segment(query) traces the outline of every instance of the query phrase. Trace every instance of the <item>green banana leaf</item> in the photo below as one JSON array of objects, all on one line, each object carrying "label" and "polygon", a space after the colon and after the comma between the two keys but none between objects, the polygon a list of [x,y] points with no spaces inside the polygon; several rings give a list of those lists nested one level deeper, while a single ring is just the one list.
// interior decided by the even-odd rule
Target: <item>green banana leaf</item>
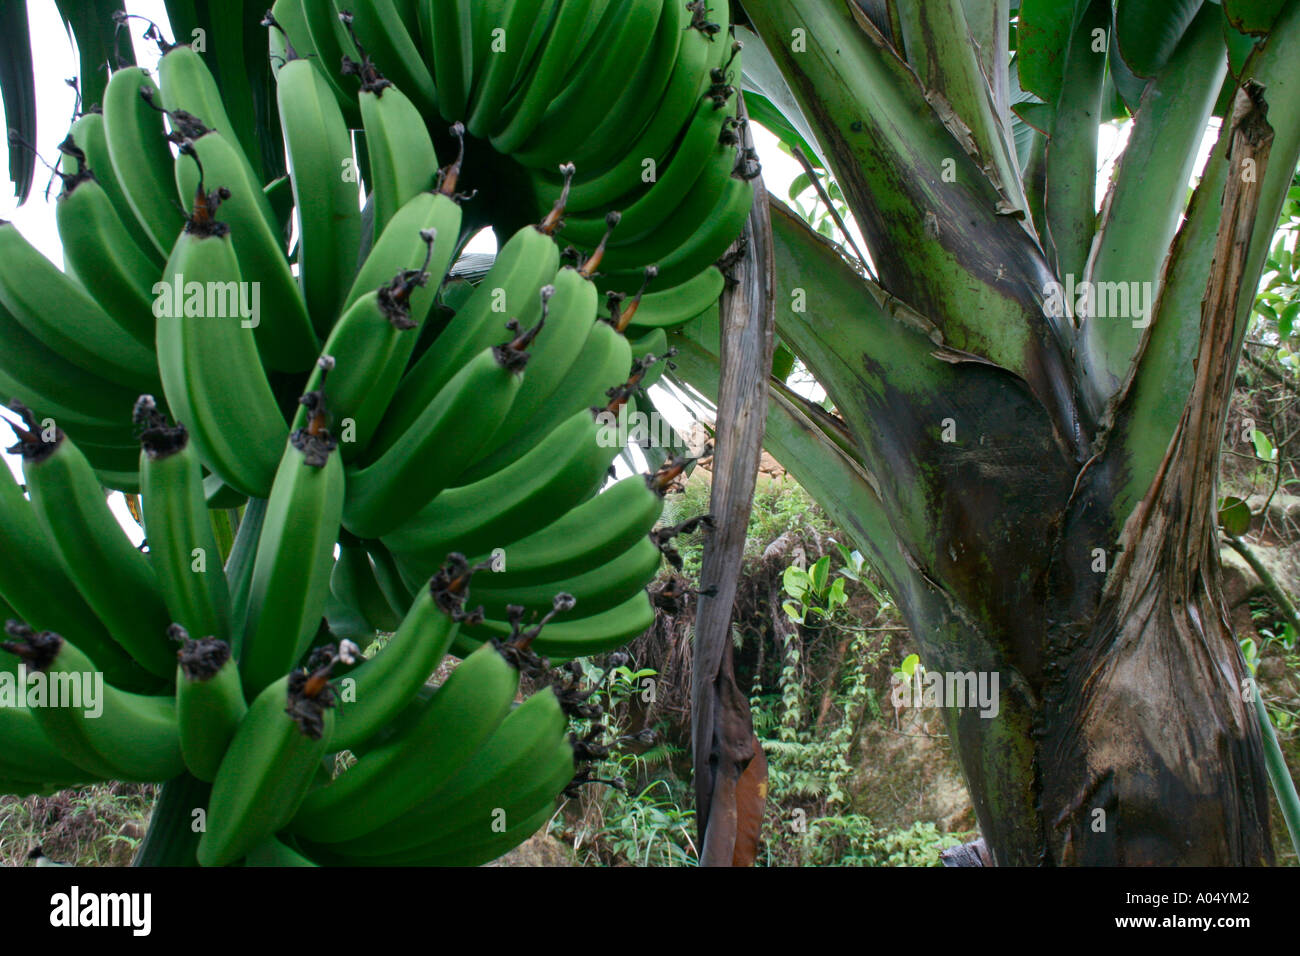
[{"label": "green banana leaf", "polygon": [[[23,141],[35,144],[37,117],[35,87],[26,0],[0,0],[0,85],[7,129],[14,130]],[[36,158],[33,151],[9,144],[9,173],[19,205],[26,203],[33,182]]]}]

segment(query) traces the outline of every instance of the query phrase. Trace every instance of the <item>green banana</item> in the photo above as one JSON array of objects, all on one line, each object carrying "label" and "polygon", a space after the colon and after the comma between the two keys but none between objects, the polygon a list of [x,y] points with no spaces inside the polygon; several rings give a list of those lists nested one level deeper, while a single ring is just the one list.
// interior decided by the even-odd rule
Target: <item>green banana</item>
[{"label": "green banana", "polygon": [[253,497],[268,496],[288,431],[261,363],[251,327],[256,309],[245,309],[244,290],[257,288],[251,283],[245,284],[230,236],[230,226],[213,218],[225,194],[221,189],[195,200],[194,211],[176,244],[157,289],[159,294],[156,330],[157,359],[167,400],[175,418],[186,423],[204,464],[234,490]]},{"label": "green banana", "polygon": [[[106,120],[101,112],[88,112],[81,115],[72,124],[66,142],[75,142],[82,154],[73,173],[79,172],[87,166],[95,170],[96,177],[131,246],[150,261],[153,272],[162,266],[163,257],[144,228],[137,220],[126,193],[116,178],[107,139]],[[65,152],[61,143],[60,152]]]},{"label": "green banana", "polygon": [[29,427],[13,426],[18,431],[25,478],[37,518],[64,563],[65,571],[113,637],[144,669],[159,677],[171,679],[175,663],[164,638],[170,619],[159,592],[156,574],[148,558],[131,544],[109,508],[100,484],[80,449],[56,427],[52,435],[44,434],[26,409],[17,409]]},{"label": "green banana", "polygon": [[433,188],[439,167],[433,144],[419,109],[404,92],[383,76],[368,57],[364,47],[357,43],[361,61],[344,60],[345,70],[361,77],[359,98],[372,181],[374,235],[378,236],[401,207],[412,198]]},{"label": "green banana", "polygon": [[206,817],[206,828],[196,852],[202,866],[224,866],[235,862],[281,829],[291,819],[310,788],[330,744],[334,720],[335,695],[327,680],[335,658],[330,654],[329,662],[312,671],[297,670],[271,683],[257,695],[237,729],[216,773]]},{"label": "green banana", "polygon": [[[560,661],[606,653],[615,649],[647,631],[654,623],[655,615],[650,597],[645,590],[639,590],[622,604],[588,617],[568,619],[551,625],[533,643],[534,651],[554,661]],[[462,627],[452,651],[461,655],[471,653],[480,643],[507,638],[513,631],[513,625],[509,621],[485,620]]]},{"label": "green banana", "polygon": [[493,31],[500,29],[500,34],[479,29],[475,29],[476,40],[487,37],[487,52],[481,59],[484,65],[476,85],[471,96],[465,125],[472,134],[482,138],[490,133],[492,124],[496,123],[520,72],[530,61],[541,33],[549,25],[560,0],[512,0],[491,24]]},{"label": "green banana", "polygon": [[195,640],[179,624],[169,628],[169,636],[183,643],[177,654],[176,695],[176,714],[181,752],[187,769],[199,780],[212,782],[244,716],[248,711],[237,666],[225,641],[213,636]]},{"label": "green banana", "polygon": [[[698,30],[689,30],[683,40],[682,49],[665,92],[653,117],[618,161],[606,170],[586,173],[573,184],[570,197],[573,209],[597,211],[625,196],[638,194],[647,187],[647,174],[652,184],[682,137],[699,103],[711,89],[710,67],[720,70],[728,51],[728,45],[709,40]],[[540,198],[546,200],[560,191],[562,184],[541,173],[534,173],[533,179]],[[727,7],[720,4],[720,19],[726,21]],[[655,165],[647,170],[647,159]]]},{"label": "green banana", "polygon": [[246,691],[255,695],[292,667],[307,650],[319,628],[329,588],[334,548],[344,504],[344,471],[335,440],[327,428],[327,413],[321,392],[308,392],[301,398],[309,413],[307,424],[292,432],[275,476],[253,566],[239,667]]},{"label": "green banana", "polygon": [[173,162],[162,115],[149,104],[160,100],[160,92],[147,72],[137,67],[127,67],[113,72],[106,89],[103,107],[106,144],[113,176],[120,187],[137,222],[149,239],[157,257],[167,257],[184,223],[184,215],[174,205]]},{"label": "green banana", "polygon": [[[478,752],[438,790],[395,819],[356,838],[330,845],[330,851],[364,865],[367,859],[405,852],[436,836],[470,827],[490,833],[495,811],[508,810],[518,797],[531,797],[552,781],[540,779],[538,759],[554,753],[559,743],[569,744],[563,737],[568,722],[556,694],[549,687],[539,690],[508,714]],[[572,755],[570,751],[569,778],[573,775]],[[550,794],[563,787],[563,781]]]},{"label": "green banana", "polygon": [[85,156],[69,137],[59,149],[77,159],[78,170],[72,175],[63,174],[63,189],[56,202],[56,218],[66,271],[80,282],[104,308],[106,314],[146,348],[153,348],[154,326],[152,289],[160,270],[133,240],[91,168],[84,163]]},{"label": "green banana", "polygon": [[438,495],[414,517],[382,540],[404,567],[419,577],[423,568],[434,566],[449,550],[482,554],[536,531],[592,494],[605,475],[618,449],[600,444],[600,426],[591,410],[584,408],[554,430],[540,443],[505,469],[471,484],[451,488]]},{"label": "green banana", "polygon": [[[342,364],[334,363],[325,392],[327,401],[339,424],[339,436],[344,461],[351,461],[368,444],[398,386],[400,375],[413,349],[419,325],[412,311],[417,295],[425,304],[431,300],[423,291],[433,276],[432,269],[443,268],[450,257],[450,238],[439,243],[433,229],[420,233],[426,247],[423,267],[402,271],[352,304],[332,330],[324,348],[325,355],[342,357]],[[322,373],[318,368],[308,383],[309,390],[320,387]],[[432,263],[435,248],[440,251],[438,264]]]},{"label": "green banana", "polygon": [[644,535],[625,551],[602,565],[587,568],[571,577],[528,585],[507,584],[497,587],[493,577],[484,576],[472,592],[473,601],[482,606],[485,617],[497,619],[506,616],[508,606],[519,606],[530,612],[544,610],[557,590],[571,594],[584,615],[593,615],[622,604],[653,579],[662,562],[662,556],[656,543]]},{"label": "green banana", "polygon": [[717,308],[717,303],[725,285],[725,278],[717,265],[711,265],[691,279],[670,289],[643,295],[635,312],[623,311],[617,323],[624,328],[633,330],[656,329],[668,329],[689,324],[706,311]]},{"label": "green banana", "polygon": [[81,285],[58,269],[22,236],[11,222],[0,221],[0,303],[30,334],[77,366],[89,369],[116,384],[140,391],[157,391],[157,379],[152,352],[116,323]]},{"label": "green banana", "polygon": [[[439,284],[451,263],[461,225],[461,209],[456,199],[447,192],[422,192],[402,206],[379,236],[360,267],[344,302],[343,312],[352,307],[362,297],[391,282],[394,275],[412,270],[420,270],[427,260],[431,281],[412,291],[409,307],[411,321],[418,326],[423,325],[437,297]],[[443,237],[443,241],[435,245],[434,258],[430,260],[425,232]],[[445,179],[450,179],[457,167],[453,166]]]},{"label": "green banana", "polygon": [[319,865],[312,860],[273,836],[248,851],[245,865],[263,867],[314,867]]},{"label": "green banana", "polygon": [[352,839],[388,823],[433,794],[479,750],[506,717],[518,689],[519,671],[496,647],[484,646],[457,666],[429,700],[417,705],[418,712],[401,732],[359,758],[356,764],[305,800],[289,827],[292,832],[313,843],[335,843]]},{"label": "green banana", "polygon": [[321,71],[305,59],[298,58],[290,46],[288,59],[276,73],[277,100],[294,196],[294,212],[298,233],[299,281],[315,331],[322,339],[329,334],[355,269],[361,230],[357,177],[347,175],[353,161],[351,136],[343,114]]},{"label": "green banana", "polygon": [[[735,149],[720,143],[719,137],[730,118],[723,110],[716,110],[707,99],[702,100],[680,143],[653,183],[634,202],[620,206],[621,218],[618,230],[610,241],[610,259],[614,258],[614,250],[633,245],[651,235],[668,220],[685,216],[698,219],[698,214],[708,208],[683,203],[693,186],[704,176],[716,181],[728,175],[735,162]],[[561,235],[563,239],[578,245],[592,245],[598,241],[604,230],[603,216],[567,216]]]},{"label": "green banana", "polygon": [[350,471],[343,521],[348,530],[362,538],[380,538],[394,530],[451,484],[463,467],[490,438],[508,412],[520,388],[521,374],[529,358],[527,349],[540,328],[540,324],[503,345],[484,350],[457,373],[408,430],[385,453],[368,466]]},{"label": "green banana", "polygon": [[525,328],[533,326],[541,315],[540,289],[555,277],[559,255],[551,236],[540,227],[526,226],[515,234],[500,250],[491,270],[468,301],[438,338],[438,343],[413,364],[403,378],[363,460],[373,462],[388,451],[403,436],[448,383],[470,359],[500,342],[509,315]]},{"label": "green banana", "polygon": [[599,296],[594,282],[576,269],[567,266],[559,271],[552,286],[543,287],[543,320],[545,328],[530,356],[528,370],[519,393],[510,409],[509,418],[475,457],[475,461],[507,455],[513,459],[530,444],[520,444],[520,433],[525,431],[536,413],[559,388],[567,390],[569,377],[594,323]]},{"label": "green banana", "polygon": [[431,116],[437,112],[439,92],[420,52],[416,39],[410,33],[392,0],[334,0],[335,9],[357,52],[361,54],[363,42],[372,56],[407,94],[420,113]]},{"label": "green banana", "polygon": [[545,167],[569,160],[570,154],[591,130],[591,117],[607,117],[625,87],[618,79],[621,73],[633,73],[648,54],[647,37],[654,37],[664,0],[623,0],[609,5],[595,29],[599,47],[588,51],[565,82],[563,91],[552,101],[530,137],[518,148],[509,151],[515,160],[526,166]]},{"label": "green banana", "polygon": [[412,593],[403,582],[394,557],[388,549],[378,542],[373,541],[365,543],[372,562],[376,580],[390,607],[400,617],[404,616],[411,606],[413,599]]},{"label": "green banana", "polygon": [[477,568],[470,566],[460,554],[447,555],[447,562],[416,595],[400,626],[382,650],[346,675],[341,682],[343,701],[335,733],[334,746],[336,750],[350,750],[366,742],[387,724],[406,706],[434,672],[466,616],[463,610],[467,588]]},{"label": "green banana", "polygon": [[602,117],[594,127],[588,127],[582,136],[564,156],[565,160],[587,170],[605,169],[626,150],[628,136],[644,127],[660,104],[671,77],[681,46],[687,34],[686,5],[676,0],[663,0],[651,47],[634,69],[629,63],[622,91],[606,112],[593,114]]},{"label": "green banana", "polygon": [[17,700],[5,702],[0,708],[0,737],[5,743],[0,755],[0,792],[13,793],[9,785],[14,782],[25,782],[29,784],[57,784],[59,789],[65,786],[95,782],[96,776],[64,757],[44,731],[32,708],[18,705]]},{"label": "green banana", "polygon": [[261,361],[275,371],[296,372],[307,370],[318,355],[320,343],[314,331],[303,295],[285,254],[277,219],[259,183],[249,174],[248,165],[233,140],[192,117],[170,113],[182,146],[176,162],[176,184],[183,201],[192,202],[206,183],[223,191],[222,218],[229,228],[242,279],[257,297],[259,312],[253,330]]},{"label": "green banana", "polygon": [[606,406],[611,390],[626,379],[632,364],[630,345],[624,337],[602,320],[590,324],[586,338],[564,382],[542,400],[528,417],[520,416],[516,424],[514,413],[502,428],[512,428],[509,441],[494,443],[499,445],[496,451],[486,455],[459,476],[458,484],[470,484],[484,479],[508,467],[523,454],[532,450],[565,421],[581,409]]},{"label": "green banana", "polygon": [[183,423],[169,427],[164,416],[158,411],[151,396],[142,396],[136,407],[135,420],[142,428],[140,462],[144,525],[154,571],[170,618],[192,633],[229,640],[231,633],[229,590],[202,486],[201,465]]},{"label": "green banana", "polygon": [[44,630],[51,630],[74,638],[109,682],[127,689],[140,690],[155,682],[110,635],[104,624],[77,590],[64,568],[62,559],[45,533],[31,504],[11,475],[0,476],[0,594],[16,616]]},{"label": "green banana", "polygon": [[496,784],[490,801],[493,806],[475,808],[458,827],[440,827],[435,838],[385,858],[383,864],[389,866],[423,865],[444,866],[477,866],[497,858],[539,830],[556,811],[556,797],[574,777],[576,768],[573,744],[562,738],[549,749],[539,748],[529,769],[531,780],[528,786],[513,786],[513,781]]},{"label": "green banana", "polygon": [[39,725],[59,753],[87,773],[106,779],[147,782],[168,780],[185,770],[180,750],[174,699],[170,696],[148,696],[130,693],[98,680],[93,662],[70,642],[54,632],[38,632],[15,620],[5,626],[11,640],[0,644],[3,649],[20,656],[28,668],[43,675],[52,695],[58,691],[69,696],[58,701],[52,699],[30,709]]},{"label": "green banana", "polygon": [[[599,567],[621,554],[649,534],[662,513],[663,499],[654,476],[632,475],[615,483],[602,493],[577,506],[541,530],[503,547],[504,568],[482,577],[482,588],[499,591],[553,582]],[[586,607],[580,602],[579,607],[586,614]]]},{"label": "green banana", "polygon": [[[591,16],[593,0],[561,0],[554,26],[538,54],[538,63],[529,71],[526,81],[519,84],[519,90],[508,102],[492,129],[490,139],[497,152],[510,155],[520,148],[544,119],[550,105],[561,92],[570,67],[586,54],[584,36],[597,18]],[[438,0],[426,0],[426,5],[438,6]]]},{"label": "green banana", "polygon": [[247,614],[248,601],[258,544],[265,521],[268,503],[266,498],[251,498],[246,505],[230,552],[226,561],[225,571],[231,596],[232,651],[237,659],[241,655]]},{"label": "green banana", "polygon": [[334,88],[350,128],[357,129],[361,125],[357,102],[357,78],[343,75],[340,68],[345,55],[356,59],[356,51],[341,25],[332,0],[301,0],[302,11],[310,39],[310,47],[317,55],[313,58],[323,74]]},{"label": "green banana", "polygon": [[450,123],[465,120],[470,84],[469,66],[464,53],[472,44],[472,23],[468,4],[459,0],[418,0],[418,19],[425,62],[432,64],[439,109],[443,117]]},{"label": "green banana", "polygon": [[131,391],[69,361],[33,335],[0,302],[0,398],[18,400],[47,416],[92,433],[107,434],[122,431],[119,422],[126,420],[124,411],[135,401]]},{"label": "green banana", "polygon": [[[239,139],[239,131],[229,116],[216,79],[200,54],[189,45],[177,44],[165,48],[157,66],[163,106],[173,123],[179,118],[176,114],[186,114],[189,120],[197,120],[210,130],[218,131],[230,145],[232,159],[242,166],[242,174],[236,179],[258,184],[260,196],[261,176],[244,151]],[[193,193],[192,188],[181,188],[181,202],[186,204]],[[262,207],[265,215],[271,219],[269,204]],[[229,186],[234,189],[233,182],[224,182]]]},{"label": "green banana", "polygon": [[[697,218],[689,230],[682,230],[675,221],[668,228],[659,230],[646,245],[640,244],[610,251],[605,270],[611,286],[626,286],[634,281],[642,263],[656,261],[659,271],[659,284],[667,288],[686,282],[720,258],[740,233],[753,204],[753,187],[750,181],[734,175],[725,180],[720,194],[701,225]],[[712,193],[715,177],[700,177],[687,199],[687,206],[697,206],[696,193]]]}]

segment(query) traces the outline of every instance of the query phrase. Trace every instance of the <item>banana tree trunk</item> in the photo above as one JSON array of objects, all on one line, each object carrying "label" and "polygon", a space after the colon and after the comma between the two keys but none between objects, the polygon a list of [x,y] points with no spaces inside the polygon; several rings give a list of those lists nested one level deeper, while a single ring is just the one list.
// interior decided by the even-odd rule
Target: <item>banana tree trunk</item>
[{"label": "banana tree trunk", "polygon": [[[1291,64],[1300,35],[1300,2],[1292,0],[1233,74],[1238,93],[1191,204],[1184,210],[1187,155],[1211,111],[1225,56],[1218,7],[1186,18],[1167,45],[1148,50],[1131,148],[1098,220],[1092,211],[1097,115],[1113,70],[1101,67],[1125,23],[1097,0],[1021,7],[1014,96],[1038,129],[1021,155],[1014,120],[961,33],[1006,29],[998,4],[973,0],[896,0],[886,11],[850,0],[744,0],[745,13],[788,87],[772,83],[770,103],[796,101],[803,114],[788,126],[812,131],[876,261],[873,275],[774,201],[771,206],[776,267],[777,333],[828,391],[834,416],[774,385],[769,394],[768,447],[869,555],[900,603],[928,671],[976,700],[947,697],[945,713],[988,849],[997,865],[1146,864],[1251,865],[1272,862],[1266,769],[1247,674],[1222,606],[1215,538],[1215,474],[1235,368],[1257,278],[1300,150],[1300,83]],[[1115,318],[1050,307],[1051,288],[1084,279],[1148,282],[1149,308]],[[717,331],[703,328],[679,336],[679,376],[707,395],[717,386]],[[1143,203],[1158,204],[1147,242],[1170,246],[1164,256],[1118,252],[1142,248]],[[1164,107],[1178,92],[1201,119]]]}]

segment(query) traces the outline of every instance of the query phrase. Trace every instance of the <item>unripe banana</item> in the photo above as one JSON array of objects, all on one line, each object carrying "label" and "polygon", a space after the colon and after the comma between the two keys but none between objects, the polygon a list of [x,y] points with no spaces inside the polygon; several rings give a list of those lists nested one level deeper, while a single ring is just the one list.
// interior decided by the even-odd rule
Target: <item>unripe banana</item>
[{"label": "unripe banana", "polygon": [[527,612],[543,612],[558,589],[573,596],[584,615],[595,615],[624,603],[653,579],[662,562],[662,556],[656,544],[647,536],[643,536],[629,548],[604,564],[587,568],[575,575],[554,581],[527,585],[510,585],[495,588],[492,575],[484,575],[472,592],[474,603],[482,605],[485,617],[499,619],[507,616],[509,606],[523,607]]},{"label": "unripe banana", "polygon": [[[63,756],[89,773],[107,779],[148,782],[167,780],[184,771],[179,742],[174,700],[170,695],[155,697],[129,693],[98,681],[93,662],[63,637],[52,632],[39,632],[12,620],[5,628],[11,638],[0,647],[21,657],[30,669],[44,674],[49,685],[66,693],[75,689],[82,691],[71,700],[52,701],[31,710],[45,733]],[[95,701],[86,698],[87,683],[102,685],[94,687]]]},{"label": "unripe banana", "polygon": [[169,632],[172,639],[184,642],[177,654],[178,664],[176,679],[176,713],[181,751],[187,768],[199,780],[210,782],[215,780],[222,760],[241,722],[248,710],[237,666],[225,641],[210,636],[195,640],[179,625],[173,625]]},{"label": "unripe banana", "polygon": [[368,466],[349,472],[344,525],[361,538],[379,538],[398,528],[447,486],[490,438],[508,412],[520,388],[521,376],[529,357],[527,349],[540,328],[540,324],[509,342],[483,351],[450,380],[424,412],[385,453]]},{"label": "unripe banana", "polygon": [[140,464],[144,524],[153,566],[170,618],[192,633],[229,640],[231,632],[229,589],[203,491],[200,462],[183,424],[168,427],[149,395],[137,402],[136,421],[142,427]]},{"label": "unripe banana", "polygon": [[309,392],[301,399],[309,413],[307,424],[291,434],[272,487],[252,573],[240,665],[246,693],[256,694],[297,663],[318,631],[329,590],[329,581],[344,499],[344,474],[336,443],[327,426],[328,415],[320,392]]},{"label": "unripe banana", "polygon": [[[76,175],[63,175],[63,189],[56,202],[56,217],[66,270],[91,292],[112,319],[146,348],[153,348],[154,324],[152,289],[160,269],[133,241],[90,166],[80,163]],[[70,138],[61,147],[67,155],[84,157]]]},{"label": "unripe banana", "polygon": [[169,616],[159,592],[157,577],[147,557],[132,545],[109,508],[101,486],[83,453],[58,429],[47,439],[25,409],[28,428],[18,430],[25,478],[37,518],[63,561],[64,569],[115,639],[146,671],[169,680],[174,672],[174,659],[165,639]]},{"label": "unripe banana", "polygon": [[280,830],[293,816],[308,791],[329,748],[334,719],[335,694],[328,682],[332,654],[327,664],[312,671],[298,670],[273,682],[258,694],[238,727],[216,773],[206,819],[207,827],[197,849],[198,862],[204,866],[230,865]]},{"label": "unripe banana", "polygon": [[332,843],[350,840],[391,821],[433,794],[466,763],[498,727],[510,709],[518,688],[519,672],[495,647],[485,646],[462,662],[427,701],[414,705],[418,711],[400,733],[363,755],[337,779],[309,796],[290,825],[290,829],[312,843]]},{"label": "unripe banana", "polygon": [[173,161],[162,116],[149,102],[161,102],[159,90],[147,72],[137,67],[127,67],[113,72],[106,89],[103,106],[106,144],[113,174],[123,193],[137,222],[148,237],[158,258],[167,257],[186,218],[174,205]]},{"label": "unripe banana", "polygon": [[[439,243],[435,229],[419,233],[426,248],[421,267],[401,271],[353,303],[332,330],[325,346],[325,355],[342,357],[332,368],[325,391],[327,403],[335,417],[343,460],[350,461],[368,444],[398,386],[402,369],[406,366],[431,299],[427,288],[435,279],[434,269],[444,269],[452,253],[454,232]],[[310,391],[321,387],[322,374],[319,366],[307,384]],[[413,312],[418,297],[423,304],[418,320]],[[433,262],[436,249],[439,261]]]},{"label": "unripe banana", "polygon": [[289,59],[276,72],[277,100],[293,189],[298,236],[299,280],[316,333],[324,339],[333,325],[355,269],[360,240],[361,218],[356,174],[348,175],[353,158],[351,135],[333,92],[317,66],[300,57],[289,47]]},{"label": "unripe banana", "polygon": [[11,475],[2,475],[0,479],[0,595],[12,610],[13,616],[30,622],[33,626],[67,635],[76,641],[110,683],[131,690],[142,690],[156,683],[156,678],[144,671],[110,635],[103,622],[78,591],[65,569],[62,557],[46,534],[33,507]]},{"label": "unripe banana", "polygon": [[18,792],[10,785],[21,780],[34,787],[53,783],[59,789],[68,786],[93,782],[97,777],[64,757],[42,728],[33,710],[27,707],[7,704],[0,708],[0,740],[4,740],[4,748],[0,752],[0,792],[13,794]]},{"label": "unripe banana", "polygon": [[372,631],[395,631],[400,625],[402,616],[393,610],[379,585],[366,548],[358,540],[345,533],[339,544],[339,556],[331,573],[330,589],[335,599],[356,612]]},{"label": "unripe banana", "polygon": [[439,337],[438,347],[431,348],[411,366],[398,389],[366,455],[366,461],[374,461],[405,433],[455,374],[473,357],[501,342],[508,318],[512,317],[523,327],[532,327],[540,316],[539,290],[554,279],[560,256],[551,235],[537,227],[527,226],[517,232],[500,250],[488,275]]},{"label": "unripe banana", "polygon": [[374,207],[374,235],[380,235],[398,210],[414,197],[433,188],[439,167],[432,141],[420,112],[401,90],[382,75],[358,44],[361,62],[345,60],[345,69],[360,76],[362,82],[359,100],[371,170]]},{"label": "unripe banana", "polygon": [[222,190],[222,221],[228,226],[240,273],[250,294],[256,294],[259,312],[252,327],[262,362],[275,371],[296,372],[308,369],[319,353],[319,340],[314,332],[303,295],[286,256],[278,222],[263,191],[234,140],[193,117],[169,114],[182,145],[176,164],[176,183],[183,202],[191,203],[206,187]]},{"label": "unripe banana", "polygon": [[[503,547],[504,569],[480,577],[480,586],[495,591],[554,582],[597,568],[621,554],[649,534],[662,513],[663,499],[653,476],[633,475],[617,482],[599,495],[578,505],[541,530]],[[586,606],[580,602],[579,607],[586,614]]]},{"label": "unripe banana", "polygon": [[485,553],[537,530],[596,491],[619,449],[601,443],[601,427],[589,408],[578,412],[510,466],[475,483],[448,489],[383,540],[408,572],[419,578],[422,569],[437,565],[440,555],[454,549],[469,553]]},{"label": "unripe banana", "polygon": [[431,117],[438,109],[438,92],[433,78],[420,55],[420,48],[397,9],[406,2],[398,3],[390,0],[333,0],[338,17],[334,26],[342,26],[359,60],[364,48],[407,94],[420,113]]},{"label": "unripe banana", "polygon": [[155,246],[150,236],[136,218],[131,204],[116,176],[107,139],[107,125],[104,115],[98,111],[81,114],[72,124],[68,136],[58,149],[66,155],[64,144],[75,143],[80,154],[74,163],[75,167],[64,172],[76,174],[88,168],[92,169],[115,215],[120,222],[125,239],[135,252],[146,257],[155,272],[161,267],[164,257]]},{"label": "unripe banana", "polygon": [[352,749],[370,739],[410,702],[436,669],[465,617],[464,604],[470,580],[476,569],[467,564],[461,554],[447,556],[447,563],[416,595],[398,630],[379,653],[346,675],[342,682],[343,705],[340,709],[334,744],[337,750]]},{"label": "unripe banana", "polygon": [[0,221],[0,303],[32,335],[77,366],[92,370],[114,383],[139,391],[157,391],[157,376],[152,352],[106,314],[101,306],[74,280],[59,270],[26,240],[12,223]]},{"label": "unripe banana", "polygon": [[167,400],[175,419],[184,421],[205,465],[228,485],[251,498],[268,496],[288,431],[268,382],[248,320],[242,317],[241,299],[244,281],[226,223],[213,218],[223,197],[219,191],[195,201],[194,213],[171,254],[159,292],[167,300],[156,325],[157,359]]},{"label": "unripe banana", "polygon": [[[645,590],[639,590],[621,605],[588,617],[573,617],[551,624],[533,643],[534,651],[554,661],[560,661],[606,653],[619,647],[643,633],[654,624],[655,614],[650,597]],[[482,642],[507,638],[515,630],[511,622],[502,620],[485,620],[467,624],[459,633],[453,652],[463,655],[472,652]]]},{"label": "unripe banana", "polygon": [[[539,789],[536,762],[552,754],[564,737],[567,719],[553,690],[548,686],[535,693],[507,715],[483,747],[439,789],[402,815],[358,838],[333,844],[328,849],[361,864],[397,852],[406,852],[443,833],[454,832],[466,826],[480,826],[489,833],[495,811],[508,805],[517,794],[530,795]],[[573,773],[572,755],[570,751],[569,776]],[[564,784],[562,780],[558,787],[550,791],[552,797]]]}]

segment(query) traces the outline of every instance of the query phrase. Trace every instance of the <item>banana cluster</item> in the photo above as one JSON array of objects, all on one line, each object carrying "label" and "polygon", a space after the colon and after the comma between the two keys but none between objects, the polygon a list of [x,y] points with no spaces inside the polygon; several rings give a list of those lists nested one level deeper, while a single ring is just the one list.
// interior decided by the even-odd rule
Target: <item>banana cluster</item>
[{"label": "banana cluster", "polygon": [[[0,608],[10,617],[0,676],[24,674],[51,688],[102,675],[96,709],[3,701],[0,714],[0,792],[33,793],[102,779],[210,782],[198,862],[289,865],[476,863],[495,857],[539,828],[582,767],[567,719],[589,714],[581,689],[549,677],[542,654],[561,660],[608,650],[645,630],[654,619],[646,587],[662,563],[661,500],[683,463],[609,484],[617,443],[603,414],[635,409],[637,394],[661,372],[666,330],[714,312],[725,279],[715,262],[738,233],[751,201],[752,159],[739,150],[730,79],[739,49],[702,2],[279,0],[266,20],[289,176],[265,184],[233,135],[217,85],[198,51],[166,45],[156,78],[134,66],[113,73],[101,109],[79,117],[64,143],[57,216],[66,270],[49,264],[10,224],[0,224],[0,391],[12,400],[27,489],[0,478]],[[448,276],[465,242],[486,221],[501,243],[489,273],[475,285]],[[105,502],[104,487],[138,495],[148,549],[134,548]],[[243,509],[225,562],[211,515]],[[487,192],[489,173],[510,186],[481,210],[466,184]],[[351,641],[393,631],[382,651],[361,659]],[[465,659],[435,691],[427,682],[450,651]],[[521,673],[542,689],[518,703]]]}]

